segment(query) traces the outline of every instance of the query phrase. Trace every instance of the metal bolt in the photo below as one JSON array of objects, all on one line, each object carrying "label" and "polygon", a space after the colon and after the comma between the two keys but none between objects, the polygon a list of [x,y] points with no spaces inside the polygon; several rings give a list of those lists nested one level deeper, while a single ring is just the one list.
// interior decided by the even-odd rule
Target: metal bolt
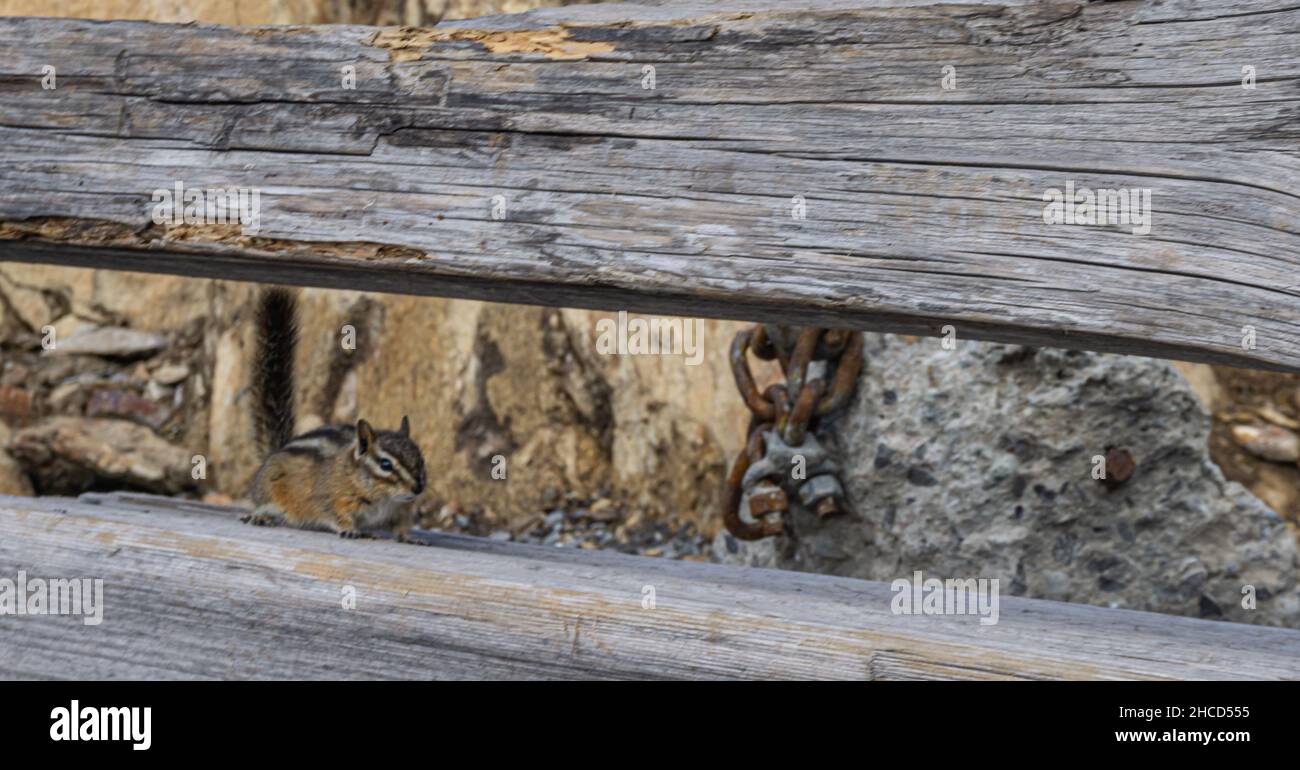
[{"label": "metal bolt", "polygon": [[832,496],[824,498],[818,502],[814,510],[818,517],[822,518],[839,513],[839,505],[837,499]]},{"label": "metal bolt", "polygon": [[1108,447],[1105,456],[1105,477],[1098,480],[1110,490],[1114,490],[1129,480],[1135,471],[1136,467],[1136,462],[1132,454],[1128,449],[1115,447]]},{"label": "metal bolt", "polygon": [[[802,484],[798,490],[801,503],[814,511],[820,516],[824,516],[838,509],[838,505],[835,501],[843,495],[843,489],[837,478],[830,474],[820,474],[809,479]],[[830,508],[826,503],[827,499],[831,501]]]},{"label": "metal bolt", "polygon": [[752,494],[747,498],[750,515],[757,518],[773,513],[785,513],[788,509],[788,501],[785,491],[778,487],[765,485],[756,488]]}]

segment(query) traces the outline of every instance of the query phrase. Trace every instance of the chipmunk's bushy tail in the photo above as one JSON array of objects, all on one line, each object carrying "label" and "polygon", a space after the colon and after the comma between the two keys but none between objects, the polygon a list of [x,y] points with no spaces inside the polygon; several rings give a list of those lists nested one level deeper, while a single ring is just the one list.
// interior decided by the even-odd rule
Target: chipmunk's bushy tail
[{"label": "chipmunk's bushy tail", "polygon": [[296,297],[286,288],[272,288],[263,292],[259,299],[256,317],[257,341],[253,370],[252,393],[254,399],[255,425],[259,446],[264,454],[277,450],[292,440],[295,421],[294,394],[294,360],[298,336],[297,306]]}]

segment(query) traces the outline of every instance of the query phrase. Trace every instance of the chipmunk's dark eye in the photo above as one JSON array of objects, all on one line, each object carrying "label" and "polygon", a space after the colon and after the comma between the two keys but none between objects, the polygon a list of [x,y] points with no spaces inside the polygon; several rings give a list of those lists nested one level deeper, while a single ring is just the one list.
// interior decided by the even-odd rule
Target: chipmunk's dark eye
[{"label": "chipmunk's dark eye", "polygon": [[379,466],[383,471],[388,472],[392,472],[394,468],[390,460],[385,458],[381,458],[379,462]]}]

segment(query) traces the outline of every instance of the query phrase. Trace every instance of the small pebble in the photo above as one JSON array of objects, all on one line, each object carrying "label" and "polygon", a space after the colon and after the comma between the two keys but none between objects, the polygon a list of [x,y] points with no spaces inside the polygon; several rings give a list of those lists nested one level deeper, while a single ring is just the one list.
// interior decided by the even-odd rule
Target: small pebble
[{"label": "small pebble", "polygon": [[1291,431],[1276,425],[1236,425],[1231,428],[1232,439],[1247,452],[1260,458],[1276,462],[1295,462],[1300,459],[1300,437]]},{"label": "small pebble", "polygon": [[184,380],[188,377],[190,372],[187,366],[179,364],[168,364],[160,367],[153,372],[152,379],[157,382],[163,385],[174,385]]}]

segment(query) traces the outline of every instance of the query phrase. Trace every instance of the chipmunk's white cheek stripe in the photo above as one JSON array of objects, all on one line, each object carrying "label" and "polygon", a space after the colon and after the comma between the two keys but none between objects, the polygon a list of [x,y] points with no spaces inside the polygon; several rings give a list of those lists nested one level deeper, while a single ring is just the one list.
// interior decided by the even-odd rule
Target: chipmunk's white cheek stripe
[{"label": "chipmunk's white cheek stripe", "polygon": [[411,478],[404,465],[403,465],[395,459],[391,459],[397,480],[408,486],[411,484]]},{"label": "chipmunk's white cheek stripe", "polygon": [[[366,465],[372,474],[382,479],[389,480],[396,479],[409,484],[403,467],[397,459],[387,453],[379,452],[377,457],[366,457]],[[382,460],[387,460],[392,464],[393,471],[386,471],[378,464]]]}]

